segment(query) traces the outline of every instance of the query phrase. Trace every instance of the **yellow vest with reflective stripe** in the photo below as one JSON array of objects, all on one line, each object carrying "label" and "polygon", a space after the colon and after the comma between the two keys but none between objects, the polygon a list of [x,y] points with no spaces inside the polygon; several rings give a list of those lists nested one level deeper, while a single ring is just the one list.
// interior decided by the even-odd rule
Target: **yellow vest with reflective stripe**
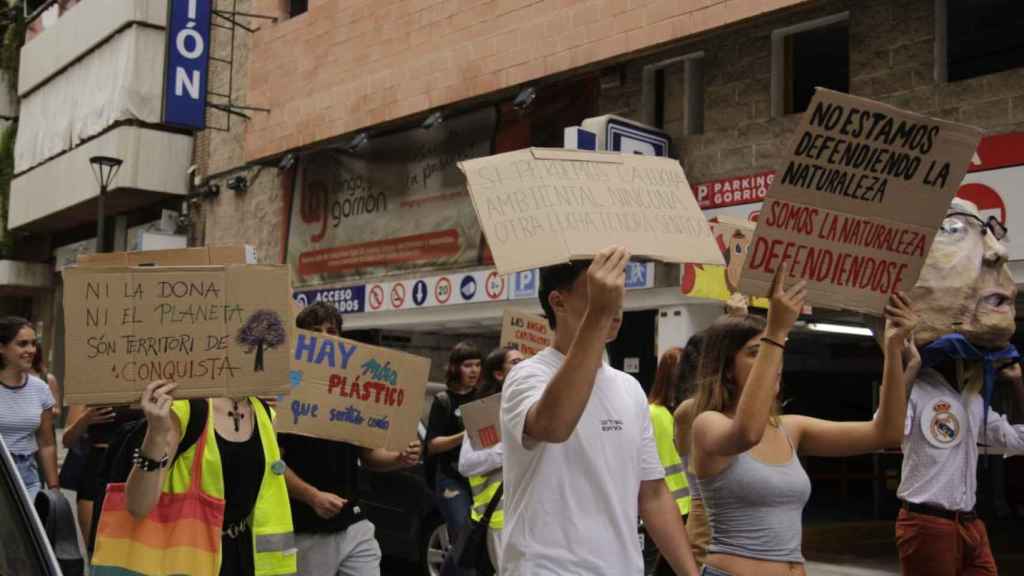
[{"label": "yellow vest with reflective stripe", "polygon": [[682,461],[676,450],[674,442],[674,429],[675,425],[673,417],[666,407],[651,403],[649,406],[658,453],[661,463],[665,470],[665,482],[677,505],[681,515],[689,514],[691,503],[690,492]]},{"label": "yellow vest with reflective stripe", "polygon": [[[476,475],[468,478],[473,497],[473,505],[471,511],[471,517],[473,521],[478,522],[482,520],[488,506],[502,482],[502,470],[499,468],[486,475]],[[503,529],[503,502],[499,501],[491,517],[489,525],[492,529],[499,530]]]},{"label": "yellow vest with reflective stripe", "polygon": [[[255,575],[260,576],[283,576],[297,574],[297,555],[294,539],[289,499],[283,474],[273,473],[272,464],[282,461],[273,426],[273,416],[258,399],[249,397],[264,453],[264,474],[251,520],[255,558]],[[203,493],[222,500],[225,494],[220,452],[212,433],[213,421],[213,407],[209,403],[207,428],[211,431],[202,456],[202,479],[200,487]],[[162,491],[172,493],[185,493],[191,483],[191,467],[197,444],[193,445],[176,459],[164,481]],[[183,435],[189,421],[190,405],[188,400],[178,400],[173,403],[172,410],[177,415]]]}]

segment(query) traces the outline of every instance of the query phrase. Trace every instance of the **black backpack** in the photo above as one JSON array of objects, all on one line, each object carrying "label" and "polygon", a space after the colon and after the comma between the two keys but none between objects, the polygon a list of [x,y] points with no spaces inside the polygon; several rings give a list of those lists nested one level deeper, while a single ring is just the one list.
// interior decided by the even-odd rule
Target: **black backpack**
[{"label": "black backpack", "polygon": [[[142,445],[147,429],[147,421],[143,418],[122,425],[108,448],[102,465],[98,473],[97,488],[95,496],[90,538],[86,545],[90,558],[94,550],[95,539],[105,496],[107,484],[126,482],[133,467],[133,452]],[[209,405],[206,400],[190,400],[190,417],[185,433],[178,447],[175,458],[196,443],[207,421]]]}]

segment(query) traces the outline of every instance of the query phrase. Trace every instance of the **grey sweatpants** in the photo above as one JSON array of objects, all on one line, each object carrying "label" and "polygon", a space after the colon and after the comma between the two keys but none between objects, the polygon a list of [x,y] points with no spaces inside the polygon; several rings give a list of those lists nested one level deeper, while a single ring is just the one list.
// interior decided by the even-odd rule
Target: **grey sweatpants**
[{"label": "grey sweatpants", "polygon": [[298,573],[304,576],[380,576],[380,567],[382,555],[379,544],[375,538],[375,526],[368,520],[363,520],[352,525],[346,530],[342,532],[320,534],[302,533],[294,534],[298,552]]}]

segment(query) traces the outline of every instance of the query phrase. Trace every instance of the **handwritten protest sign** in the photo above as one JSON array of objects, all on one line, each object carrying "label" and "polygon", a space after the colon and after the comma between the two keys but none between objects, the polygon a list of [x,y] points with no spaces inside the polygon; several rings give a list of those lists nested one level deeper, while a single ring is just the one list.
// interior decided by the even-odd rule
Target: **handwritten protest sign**
[{"label": "handwritten protest sign", "polygon": [[465,404],[461,408],[464,426],[472,447],[477,450],[489,448],[501,442],[500,427],[500,413],[501,397],[499,393]]},{"label": "handwritten protest sign", "polygon": [[235,397],[249,395],[275,395],[287,390],[290,332],[290,281],[287,267],[232,265],[222,266],[149,268],[72,268],[64,271],[64,310],[66,327],[66,360],[69,367],[65,379],[66,397],[69,404],[114,404],[138,401],[141,391],[154,379],[176,380],[176,397]]},{"label": "handwritten protest sign", "polygon": [[408,354],[306,330],[296,330],[292,349],[291,390],[278,404],[279,414],[275,426],[278,431],[347,442],[369,448],[383,448],[400,451],[417,438],[417,422],[423,408],[431,360]]},{"label": "handwritten protest sign", "polygon": [[780,266],[791,283],[797,279],[808,280],[808,304],[880,314],[891,292],[913,288],[937,229],[963,177],[982,135],[978,129],[917,115],[881,103],[818,88],[784,157],[762,210],[741,278],[740,292],[767,296],[775,270]]},{"label": "handwritten protest sign", "polygon": [[504,312],[500,340],[500,347],[511,347],[519,351],[526,357],[532,356],[552,344],[553,334],[546,319],[542,317],[513,310],[507,308]]},{"label": "handwritten protest sign", "polygon": [[477,215],[491,248],[498,272],[507,273],[589,258],[610,245],[622,245],[634,255],[665,261],[722,264],[722,259],[678,161],[661,157],[556,149],[531,148],[460,162]]}]

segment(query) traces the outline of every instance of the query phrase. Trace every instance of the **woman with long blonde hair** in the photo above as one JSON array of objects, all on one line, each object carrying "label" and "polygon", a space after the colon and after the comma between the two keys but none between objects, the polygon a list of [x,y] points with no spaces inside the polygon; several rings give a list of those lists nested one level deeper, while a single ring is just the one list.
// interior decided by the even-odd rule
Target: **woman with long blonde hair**
[{"label": "woman with long blonde hair", "polygon": [[784,291],[781,275],[775,276],[767,322],[754,316],[720,318],[705,333],[694,405],[692,459],[711,527],[711,540],[703,573],[712,576],[789,576],[806,574],[801,549],[802,511],[810,495],[811,483],[797,456],[841,457],[862,454],[901,444],[906,409],[906,384],[902,356],[916,319],[903,293],[892,296],[886,309],[883,380],[876,418],[865,422],[834,422],[802,416],[780,415],[777,403],[786,340],[805,303],[806,283],[801,282]]}]

